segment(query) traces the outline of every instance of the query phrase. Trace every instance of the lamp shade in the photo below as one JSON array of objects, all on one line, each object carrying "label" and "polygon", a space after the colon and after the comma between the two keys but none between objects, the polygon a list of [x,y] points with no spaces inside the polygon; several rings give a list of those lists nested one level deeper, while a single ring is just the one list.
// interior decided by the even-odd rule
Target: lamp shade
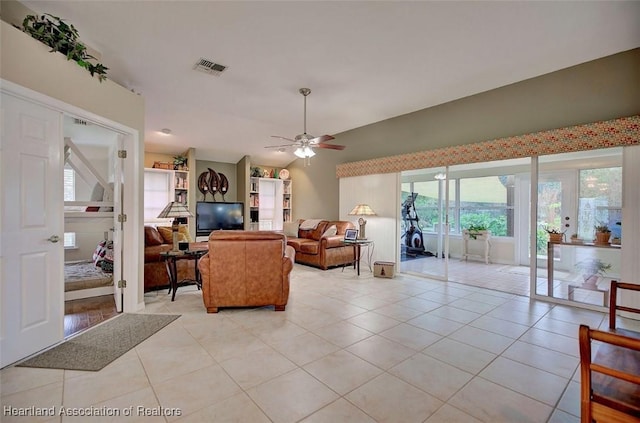
[{"label": "lamp shade", "polygon": [[160,213],[157,218],[172,218],[189,217],[193,217],[192,213],[187,209],[186,205],[179,202],[170,202]]},{"label": "lamp shade", "polygon": [[357,206],[353,208],[349,214],[349,215],[366,216],[375,216],[376,214],[371,208],[369,205],[365,204],[358,204]]}]

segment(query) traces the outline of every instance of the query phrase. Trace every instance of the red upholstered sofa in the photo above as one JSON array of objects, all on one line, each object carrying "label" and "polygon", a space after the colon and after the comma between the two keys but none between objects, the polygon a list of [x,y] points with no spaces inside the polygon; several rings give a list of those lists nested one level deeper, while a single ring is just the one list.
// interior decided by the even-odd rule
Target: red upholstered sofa
[{"label": "red upholstered sofa", "polygon": [[[145,237],[144,260],[144,290],[147,291],[169,286],[169,281],[165,263],[160,257],[160,253],[171,250],[174,246],[170,243],[167,243],[156,228],[152,226],[144,226]],[[195,265],[193,260],[177,260],[178,280],[191,279],[195,279]],[[199,243],[190,243],[190,249],[207,249],[207,242],[201,242]]]},{"label": "red upholstered sofa", "polygon": [[[298,228],[297,237],[287,237],[287,244],[295,249],[295,262],[320,268],[324,270],[328,269],[329,267],[340,266],[353,263],[354,259],[354,247],[351,245],[344,245],[343,241],[346,229],[355,229],[354,223],[347,221],[336,221],[320,220],[314,228],[306,230]],[[335,235],[330,228],[335,225]],[[301,219],[297,223],[302,224],[305,219]]]}]

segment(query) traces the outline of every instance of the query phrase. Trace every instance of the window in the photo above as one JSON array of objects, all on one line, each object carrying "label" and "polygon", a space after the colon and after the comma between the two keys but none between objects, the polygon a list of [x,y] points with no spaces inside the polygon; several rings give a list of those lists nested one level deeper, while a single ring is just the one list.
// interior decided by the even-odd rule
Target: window
[{"label": "window", "polygon": [[171,222],[167,219],[160,219],[157,217],[170,201],[173,201],[172,197],[173,193],[172,188],[172,172],[164,170],[150,169],[145,169],[144,176],[144,219],[145,223],[160,223]]},{"label": "window", "polygon": [[75,201],[75,171],[71,168],[64,167],[64,201]]},{"label": "window", "polygon": [[[493,236],[513,237],[514,231],[514,175],[495,176],[453,179],[449,180],[449,224],[451,233],[460,234],[462,230],[472,225],[484,225],[491,231]],[[410,190],[418,194],[415,203],[415,207],[419,220],[421,229],[426,232],[437,232],[439,205],[438,201],[439,191],[440,181],[435,180],[421,182],[403,183],[402,201],[408,198]]]},{"label": "window", "polygon": [[490,230],[493,236],[505,236],[512,237],[514,232],[514,175],[494,176],[458,179],[460,196],[456,205],[460,222],[457,233],[471,225],[484,225]]},{"label": "window", "polygon": [[594,226],[599,225],[607,225],[612,232],[612,237],[621,237],[621,228],[620,224],[622,217],[622,167],[611,167],[609,168],[585,169],[579,171],[578,221],[578,234],[580,238],[588,240],[592,239],[594,235]]},{"label": "window", "polygon": [[[69,167],[64,167],[64,179],[63,183],[64,191],[64,201],[75,201],[75,171]],[[73,232],[64,232],[64,248],[76,248],[76,234]]]}]

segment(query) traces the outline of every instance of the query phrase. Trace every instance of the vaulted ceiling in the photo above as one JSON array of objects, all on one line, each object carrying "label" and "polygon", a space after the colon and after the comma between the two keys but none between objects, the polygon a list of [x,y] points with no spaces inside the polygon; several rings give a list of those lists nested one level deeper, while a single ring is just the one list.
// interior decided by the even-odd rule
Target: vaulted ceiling
[{"label": "vaulted ceiling", "polygon": [[[263,147],[281,143],[270,135],[293,137],[303,131],[303,99],[297,90],[303,86],[313,89],[308,99],[307,132],[314,135],[333,134],[457,99],[640,46],[640,2],[312,2],[122,1],[22,1],[30,9],[59,16],[76,26],[83,40],[102,54],[100,62],[109,67],[108,78],[146,97],[145,150],[152,152],[176,154],[194,146],[199,158],[232,163],[249,154],[254,162],[281,167],[296,159],[291,148],[281,152]],[[228,67],[217,77],[193,69],[202,57]],[[162,128],[172,129],[171,136],[160,133]]]}]

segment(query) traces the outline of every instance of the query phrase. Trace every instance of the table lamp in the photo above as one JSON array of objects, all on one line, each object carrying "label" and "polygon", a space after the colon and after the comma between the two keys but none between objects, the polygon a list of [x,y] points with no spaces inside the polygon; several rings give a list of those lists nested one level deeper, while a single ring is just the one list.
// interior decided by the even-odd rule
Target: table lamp
[{"label": "table lamp", "polygon": [[174,218],[172,225],[172,237],[173,247],[172,251],[176,252],[179,251],[178,244],[178,235],[179,225],[178,218],[187,217],[194,217],[184,204],[177,202],[170,202],[160,213],[157,218]]},{"label": "table lamp", "polygon": [[[358,204],[348,215],[365,216],[375,216],[376,214],[369,205],[365,204]],[[368,222],[361,217],[358,219],[359,227],[358,239],[366,239],[365,228],[366,222]]]}]

